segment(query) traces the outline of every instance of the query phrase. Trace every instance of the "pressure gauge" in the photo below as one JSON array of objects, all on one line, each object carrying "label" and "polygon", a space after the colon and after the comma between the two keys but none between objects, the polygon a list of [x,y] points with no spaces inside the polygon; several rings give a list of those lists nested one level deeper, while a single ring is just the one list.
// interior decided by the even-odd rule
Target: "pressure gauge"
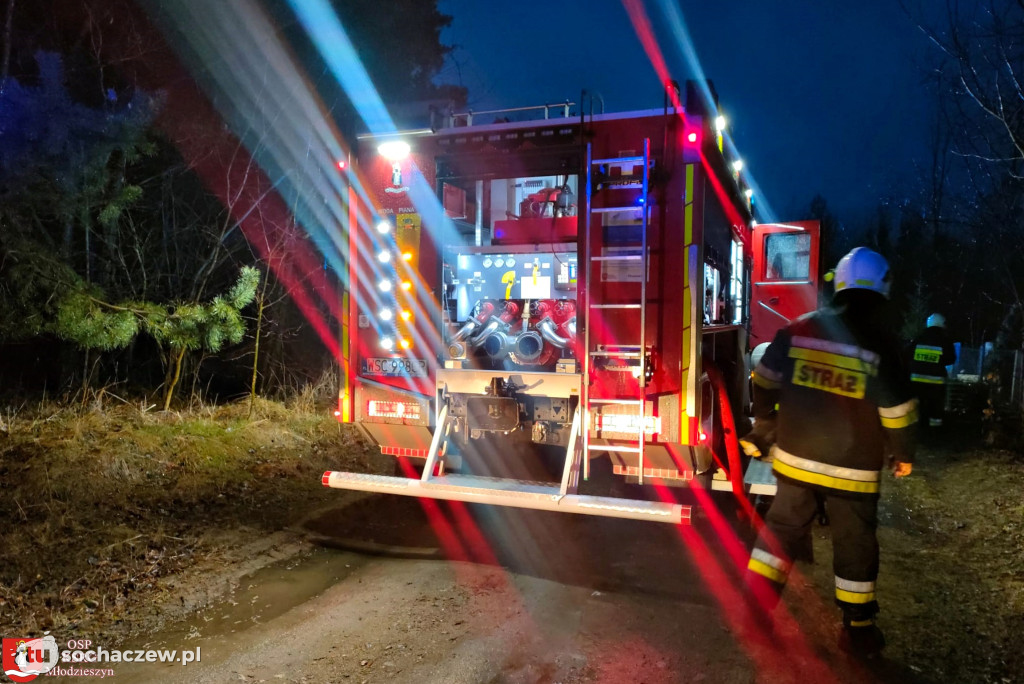
[{"label": "pressure gauge", "polygon": [[494,262],[495,267],[500,268],[504,266],[505,264],[504,260],[501,258],[497,258]]},{"label": "pressure gauge", "polygon": [[511,268],[515,266],[516,262],[515,261],[512,257],[508,257],[505,261],[506,266]]},{"label": "pressure gauge", "polygon": [[492,261],[489,257],[484,259],[482,263],[483,267],[488,268],[492,265]]}]

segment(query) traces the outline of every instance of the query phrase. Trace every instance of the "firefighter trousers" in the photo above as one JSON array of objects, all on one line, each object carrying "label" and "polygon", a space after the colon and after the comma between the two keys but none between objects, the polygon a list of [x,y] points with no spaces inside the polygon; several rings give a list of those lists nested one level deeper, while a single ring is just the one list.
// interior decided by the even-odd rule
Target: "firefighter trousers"
[{"label": "firefighter trousers", "polygon": [[919,427],[926,429],[942,428],[944,416],[946,399],[946,384],[913,382],[913,387],[919,399]]},{"label": "firefighter trousers", "polygon": [[828,507],[832,537],[836,603],[842,608],[845,626],[868,626],[879,609],[874,594],[879,564],[879,549],[877,541],[877,495],[855,495],[826,488],[804,485],[779,476],[777,493],[765,518],[765,524],[751,554],[747,574],[747,585],[760,607],[766,610],[774,608],[784,587],[795,557],[810,543],[811,528],[816,515],[816,493],[824,494]]}]

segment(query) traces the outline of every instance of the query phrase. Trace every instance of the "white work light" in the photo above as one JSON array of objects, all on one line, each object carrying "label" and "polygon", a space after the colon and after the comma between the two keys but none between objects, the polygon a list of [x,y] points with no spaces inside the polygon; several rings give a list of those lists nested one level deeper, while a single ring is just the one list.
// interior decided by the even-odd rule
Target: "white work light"
[{"label": "white work light", "polygon": [[410,153],[411,149],[408,143],[400,140],[383,141],[378,147],[378,151],[383,157],[392,162],[399,161],[406,158]]}]

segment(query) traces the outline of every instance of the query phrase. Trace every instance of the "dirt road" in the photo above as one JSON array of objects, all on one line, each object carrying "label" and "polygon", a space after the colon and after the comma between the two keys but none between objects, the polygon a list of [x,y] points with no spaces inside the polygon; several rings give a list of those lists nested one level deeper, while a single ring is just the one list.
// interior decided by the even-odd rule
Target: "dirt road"
[{"label": "dirt road", "polygon": [[[121,665],[115,670],[118,682],[444,682],[448,683],[533,682],[818,682],[913,681],[912,674],[889,662],[869,671],[835,651],[835,609],[823,604],[804,578],[795,577],[790,594],[803,597],[798,613],[780,612],[775,634],[768,635],[740,619],[735,568],[744,552],[739,539],[723,546],[712,539],[726,520],[704,519],[691,528],[502,509],[471,509],[445,503],[425,512],[415,500],[389,498],[366,503],[362,512],[405,521],[402,536],[439,539],[443,557],[396,558],[322,549],[256,574],[225,602],[211,607],[169,633],[154,636],[146,648],[201,648],[202,662],[188,665]],[[354,515],[338,512],[314,523],[321,530]],[[446,524],[460,520],[462,533],[446,536]],[[431,556],[426,547],[409,555]]]},{"label": "dirt road", "polygon": [[[730,523],[707,514],[692,528],[554,514],[436,505],[429,515],[415,499],[389,498],[386,505],[319,485],[324,469],[386,473],[395,466],[321,413],[260,401],[253,417],[246,404],[206,408],[190,414],[159,414],[126,406],[104,411],[45,405],[18,415],[0,440],[0,559],[0,636],[88,639],[109,648],[202,648],[202,664],[173,668],[155,664],[111,667],[119,681],[384,681],[728,681],[928,681],[1006,684],[1022,680],[1024,620],[1024,451],[1015,432],[1009,449],[979,448],[967,427],[920,452],[912,477],[884,482],[880,516],[882,625],[888,635],[890,663],[865,675],[836,652],[828,530],[815,527],[816,565],[800,564],[787,592],[790,612],[770,639],[737,622],[735,579],[747,556]],[[318,534],[394,546],[421,545],[414,560],[314,550],[295,525],[327,507],[335,510],[308,523]]]}]

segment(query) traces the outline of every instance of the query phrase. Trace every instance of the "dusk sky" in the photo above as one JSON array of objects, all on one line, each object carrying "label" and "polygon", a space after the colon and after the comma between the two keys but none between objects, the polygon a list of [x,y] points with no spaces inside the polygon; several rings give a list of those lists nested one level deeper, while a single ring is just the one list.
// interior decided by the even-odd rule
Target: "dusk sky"
[{"label": "dusk sky", "polygon": [[[802,0],[726,0],[714,3],[691,0],[647,0],[643,3],[672,76],[681,83],[696,74],[686,61],[684,41],[674,36],[665,6],[677,1],[705,75],[713,81],[737,147],[769,205],[781,220],[803,211],[817,192],[825,196],[832,208],[845,220],[870,213],[880,201],[914,194],[921,174],[927,170],[935,98],[925,87],[927,65],[936,63],[937,51],[896,0],[865,0],[855,3]],[[563,0],[494,3],[477,0],[440,0],[440,9],[454,18],[441,40],[456,47],[443,78],[469,87],[470,106],[476,110],[578,100],[582,88],[602,94],[608,112],[662,107],[662,91],[658,78],[620,0]]]}]

